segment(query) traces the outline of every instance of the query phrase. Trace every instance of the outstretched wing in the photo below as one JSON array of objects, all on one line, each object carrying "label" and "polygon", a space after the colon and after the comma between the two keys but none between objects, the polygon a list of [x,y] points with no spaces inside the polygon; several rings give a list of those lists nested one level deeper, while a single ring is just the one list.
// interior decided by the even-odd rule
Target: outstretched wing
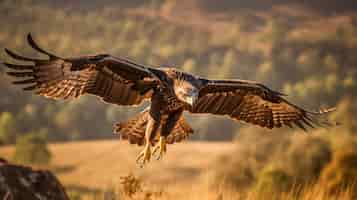
[{"label": "outstretched wing", "polygon": [[305,130],[306,130],[306,126],[313,127],[316,125],[328,125],[322,123],[329,123],[319,121],[317,116],[332,111],[332,109],[316,112],[310,112],[290,103],[282,97],[283,94],[271,90],[265,86],[256,82],[241,80],[210,80],[202,79],[205,84],[201,88],[199,92],[199,97],[195,104],[189,109],[193,113],[209,113],[219,115],[227,115],[232,118],[272,129],[273,128],[285,126],[292,127],[293,124]]},{"label": "outstretched wing", "polygon": [[151,89],[156,86],[157,82],[155,76],[151,73],[147,67],[137,64],[125,59],[113,57],[109,55],[100,55],[71,58],[61,58],[42,49],[36,44],[30,34],[27,36],[28,42],[31,47],[39,52],[48,56],[48,59],[42,59],[23,57],[7,49],[4,49],[8,55],[16,60],[31,63],[31,64],[22,65],[6,63],[2,63],[11,69],[7,74],[18,79],[12,83],[23,86],[23,90],[30,90],[38,94],[49,98],[58,99],[76,98],[84,94],[92,94],[101,97],[104,101],[120,105],[135,105],[139,104],[145,99],[151,97]]}]

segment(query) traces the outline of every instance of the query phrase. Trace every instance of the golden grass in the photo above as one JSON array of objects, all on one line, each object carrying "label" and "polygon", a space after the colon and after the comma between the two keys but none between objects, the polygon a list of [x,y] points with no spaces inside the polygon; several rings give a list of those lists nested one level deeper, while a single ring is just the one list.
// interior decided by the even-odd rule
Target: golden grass
[{"label": "golden grass", "polygon": [[[118,185],[120,177],[131,173],[143,179],[147,183],[159,186],[167,186],[167,184],[173,184],[178,185],[190,182],[204,170],[209,167],[209,163],[214,161],[217,157],[228,152],[233,148],[233,144],[217,142],[213,143],[199,142],[190,142],[171,145],[168,146],[168,152],[163,160],[158,161],[154,160],[148,165],[142,168],[136,165],[135,160],[142,147],[131,145],[123,141],[111,140],[109,141],[69,142],[69,143],[52,144],[49,146],[52,153],[53,157],[50,167],[65,185],[73,185],[90,188],[103,189],[111,185]],[[13,147],[0,148],[0,155],[8,159],[12,159]]]},{"label": "golden grass", "polygon": [[[138,178],[140,189],[133,195],[131,199],[174,199],[197,200],[204,199],[211,200],[264,199],[301,199],[305,200],[344,199],[352,199],[349,191],[343,191],[336,195],[329,194],[325,188],[321,184],[316,184],[309,187],[305,187],[298,195],[293,191],[282,193],[276,193],[272,192],[267,194],[258,192],[253,189],[246,191],[238,191],[223,184],[212,184],[212,178],[210,173],[207,173],[221,155],[228,154],[234,151],[234,144],[227,142],[188,142],[169,146],[168,153],[164,159],[160,161],[153,161],[148,165],[143,168],[138,167],[135,162],[136,155],[139,153],[141,147],[130,145],[125,142],[114,140],[109,140],[105,141],[97,141],[75,142],[51,144],[50,148],[53,154],[53,159],[49,167],[45,167],[54,171],[62,183],[67,187],[70,192],[75,191],[83,195],[81,200],[103,199],[107,198],[108,194],[113,194],[117,195],[117,199],[130,199],[123,191],[123,179],[121,178],[132,174],[134,178]],[[13,147],[4,147],[0,149],[0,155],[10,160],[14,150]]]}]

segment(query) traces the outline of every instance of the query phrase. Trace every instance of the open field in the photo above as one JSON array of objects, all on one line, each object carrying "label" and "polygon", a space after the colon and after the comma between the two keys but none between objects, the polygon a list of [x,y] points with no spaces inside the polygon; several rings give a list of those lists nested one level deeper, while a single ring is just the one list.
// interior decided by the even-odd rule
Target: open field
[{"label": "open field", "polygon": [[[178,144],[168,146],[168,152],[165,158],[159,161],[154,160],[148,165],[142,168],[136,165],[135,160],[142,147],[133,146],[124,141],[114,140],[106,140],[104,141],[72,142],[67,143],[51,144],[50,147],[53,157],[50,168],[54,171],[64,185],[73,188],[80,188],[88,190],[92,190],[105,189],[112,186],[119,185],[119,177],[127,175],[131,173],[140,178],[146,183],[154,187],[168,187],[172,185],[191,185],[195,183],[195,179],[199,177],[201,172],[205,171],[217,157],[233,150],[233,143],[223,142],[189,142]],[[0,155],[6,158],[10,159],[14,149],[11,147],[0,148]]]},{"label": "open field", "polygon": [[[65,186],[72,199],[89,200],[97,199],[102,200],[112,199],[107,196],[114,194],[114,199],[134,199],[140,200],[169,199],[188,199],[192,200],[207,199],[211,200],[264,199],[331,199],[353,199],[349,190],[344,190],[336,196],[328,193],[325,187],[317,183],[306,187],[298,194],[294,190],[283,193],[267,193],[263,191],[256,191],[253,186],[249,191],[242,189],[236,190],[219,183],[214,182],[213,176],[209,172],[215,167],[231,168],[232,162],[228,160],[222,163],[222,156],[227,155],[233,159],[238,159],[233,156],[237,151],[238,145],[232,142],[187,142],[169,146],[168,153],[164,159],[160,161],[153,160],[150,164],[142,168],[136,165],[135,158],[142,148],[130,145],[126,142],[117,140],[99,140],[95,141],[70,142],[49,145],[53,158],[49,166],[41,166],[40,168],[51,169]],[[131,174],[137,177],[143,190],[130,198],[123,195],[122,178]],[[0,148],[0,156],[10,160],[15,148],[9,146]],[[250,158],[243,158],[243,162],[251,162],[254,157],[253,153]],[[242,173],[238,166],[234,170],[235,176],[239,177],[238,173]],[[253,148],[257,144],[250,144]],[[237,153],[237,157],[244,156]]]}]

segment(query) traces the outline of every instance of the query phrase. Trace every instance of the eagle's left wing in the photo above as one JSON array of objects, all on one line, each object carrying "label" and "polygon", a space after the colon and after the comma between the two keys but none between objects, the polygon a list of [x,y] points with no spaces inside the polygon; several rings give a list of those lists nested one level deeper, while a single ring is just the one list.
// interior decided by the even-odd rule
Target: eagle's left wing
[{"label": "eagle's left wing", "polygon": [[212,80],[200,79],[204,83],[199,92],[199,96],[195,104],[190,108],[190,112],[195,113],[207,113],[219,115],[226,115],[234,119],[241,120],[264,127],[271,128],[278,128],[282,126],[290,126],[295,125],[305,130],[306,130],[305,125],[312,127],[316,125],[323,125],[317,119],[318,115],[332,111],[332,109],[316,112],[307,111],[289,102],[283,98],[283,94],[274,91],[259,83],[250,81],[240,80]]}]

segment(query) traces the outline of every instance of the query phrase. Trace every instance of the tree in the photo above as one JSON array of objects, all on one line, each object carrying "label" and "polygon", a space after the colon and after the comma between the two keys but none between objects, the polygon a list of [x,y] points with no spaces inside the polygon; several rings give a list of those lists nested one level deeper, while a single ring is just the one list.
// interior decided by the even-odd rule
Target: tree
[{"label": "tree", "polygon": [[223,58],[223,62],[221,66],[221,69],[217,75],[216,73],[217,78],[230,78],[226,76],[229,75],[233,73],[233,70],[234,68],[237,64],[237,59],[236,52],[232,49],[230,49],[226,51]]},{"label": "tree", "polygon": [[197,64],[196,65],[196,61],[193,59],[192,58],[185,60],[185,61],[182,68],[184,71],[193,72],[194,72],[195,69]]},{"label": "tree", "polygon": [[281,21],[275,20],[271,20],[273,21],[270,21],[268,26],[270,27],[271,31],[271,41],[274,47],[275,46],[280,46],[282,42],[284,42],[286,38],[288,31],[289,33],[289,28],[287,24]]},{"label": "tree", "polygon": [[48,148],[47,146],[46,137],[46,131],[41,131],[38,133],[30,133],[25,135],[18,138],[17,139],[15,147],[14,161],[24,164],[47,164],[50,162],[51,158],[51,153]]},{"label": "tree", "polygon": [[15,141],[16,135],[16,127],[15,120],[11,112],[4,112],[0,114],[0,142],[3,143],[7,144],[12,143]]}]

